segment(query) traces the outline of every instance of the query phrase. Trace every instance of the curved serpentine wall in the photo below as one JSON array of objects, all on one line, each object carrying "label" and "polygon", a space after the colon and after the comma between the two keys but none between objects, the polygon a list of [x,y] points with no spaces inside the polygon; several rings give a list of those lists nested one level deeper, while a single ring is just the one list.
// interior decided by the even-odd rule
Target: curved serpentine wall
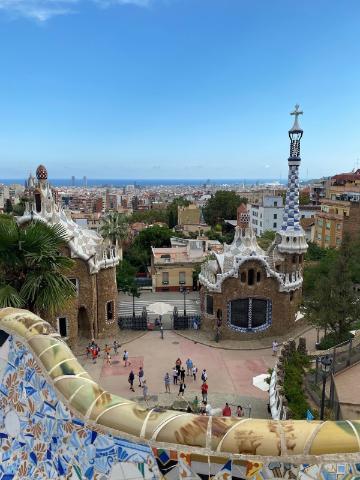
[{"label": "curved serpentine wall", "polygon": [[103,390],[80,365],[68,347],[48,323],[26,311],[7,308],[0,311],[0,329],[10,334],[0,350],[0,480],[23,479],[149,479],[240,479],[291,478],[335,480],[360,476],[360,450],[359,445],[360,421],[319,422],[263,420],[207,417],[172,411],[147,411],[134,403]]}]

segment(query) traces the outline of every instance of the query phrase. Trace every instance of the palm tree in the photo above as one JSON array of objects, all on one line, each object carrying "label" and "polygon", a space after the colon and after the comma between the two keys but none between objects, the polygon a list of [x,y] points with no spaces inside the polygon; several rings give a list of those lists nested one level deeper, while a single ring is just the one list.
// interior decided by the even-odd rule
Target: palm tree
[{"label": "palm tree", "polygon": [[62,226],[58,225],[50,226],[40,221],[32,222],[21,228],[12,216],[0,215],[0,307],[9,307],[26,308],[36,313],[53,313],[65,305],[70,298],[74,297],[76,293],[74,285],[65,275],[71,268],[74,262],[69,258],[61,255],[61,248],[65,246],[67,242],[66,232]]},{"label": "palm tree", "polygon": [[103,220],[103,222],[100,228],[100,232],[104,237],[109,239],[113,245],[121,245],[123,241],[127,238],[128,234],[129,226],[125,215],[117,212],[110,212]]}]

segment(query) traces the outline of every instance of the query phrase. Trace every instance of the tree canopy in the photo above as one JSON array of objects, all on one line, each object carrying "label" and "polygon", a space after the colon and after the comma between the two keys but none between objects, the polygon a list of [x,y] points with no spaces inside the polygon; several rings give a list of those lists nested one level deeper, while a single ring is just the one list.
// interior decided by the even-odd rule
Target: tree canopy
[{"label": "tree canopy", "polygon": [[0,307],[10,306],[19,308],[23,307],[37,313],[53,313],[67,303],[76,293],[74,285],[66,276],[70,271],[74,261],[61,254],[61,250],[67,243],[66,231],[59,225],[50,226],[41,222],[33,222],[23,227],[19,227],[13,217],[6,215],[0,215]]},{"label": "tree canopy", "polygon": [[214,227],[218,224],[223,224],[225,219],[232,219],[236,218],[237,214],[237,209],[241,203],[247,203],[247,199],[240,196],[233,191],[226,191],[218,190],[208,201],[203,211],[205,222],[213,227]]},{"label": "tree canopy", "polygon": [[151,253],[151,247],[165,247],[171,245],[170,239],[173,235],[173,232],[169,228],[156,225],[145,229],[138,234],[133,243],[124,253],[124,258],[138,271],[143,272],[147,272],[147,267],[150,263]]},{"label": "tree canopy", "polygon": [[338,251],[330,250],[321,259],[318,263],[307,267],[304,272],[304,304],[306,315],[314,325],[325,329],[332,334],[338,343],[348,338],[348,333],[354,323],[358,320],[360,313],[360,304],[359,299],[353,288],[354,276],[354,255],[360,255],[355,252],[355,244],[350,242],[349,238],[344,237],[341,247]]},{"label": "tree canopy", "polygon": [[103,220],[102,224],[100,228],[100,233],[106,238],[110,239],[113,245],[121,244],[127,237],[129,228],[128,221],[125,215],[117,212],[109,212]]}]

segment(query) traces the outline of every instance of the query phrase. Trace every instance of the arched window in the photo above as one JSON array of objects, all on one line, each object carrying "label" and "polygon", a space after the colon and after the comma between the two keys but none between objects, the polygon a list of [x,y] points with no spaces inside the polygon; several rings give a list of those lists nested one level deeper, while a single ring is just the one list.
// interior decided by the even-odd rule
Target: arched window
[{"label": "arched window", "polygon": [[292,263],[295,264],[296,264],[297,259],[297,255],[294,254],[292,257]]},{"label": "arched window", "polygon": [[261,280],[261,272],[259,271],[257,271],[256,278],[257,283],[259,283]]},{"label": "arched window", "polygon": [[249,269],[248,272],[248,285],[254,285],[254,280],[255,274],[254,269]]}]

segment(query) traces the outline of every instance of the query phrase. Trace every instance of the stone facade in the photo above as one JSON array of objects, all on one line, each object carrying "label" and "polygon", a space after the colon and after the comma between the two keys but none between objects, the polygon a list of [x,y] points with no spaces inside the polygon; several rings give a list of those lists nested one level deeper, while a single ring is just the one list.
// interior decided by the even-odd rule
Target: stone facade
[{"label": "stone facade", "polygon": [[33,176],[29,178],[27,186],[28,201],[24,215],[17,220],[20,225],[33,220],[42,221],[50,225],[59,224],[63,226],[68,235],[69,241],[62,254],[73,259],[74,265],[68,276],[76,287],[77,293],[76,297],[70,300],[67,305],[53,315],[46,318],[70,345],[74,345],[80,335],[89,338],[100,338],[110,334],[117,326],[117,300],[116,267],[119,261],[119,256],[114,246],[109,244],[96,232],[82,227],[75,223],[56,203],[50,186],[47,180],[47,172],[44,166],[39,166],[37,172],[37,183]]},{"label": "stone facade", "polygon": [[236,336],[245,339],[250,339],[266,336],[282,336],[294,327],[302,295],[302,283],[303,261],[307,246],[304,232],[300,224],[299,201],[299,184],[300,142],[303,132],[299,126],[297,118],[300,113],[297,106],[293,113],[295,120],[293,127],[289,130],[290,148],[288,186],[281,229],[277,231],[275,240],[266,253],[258,245],[250,220],[250,215],[245,204],[239,207],[237,217],[237,225],[232,245],[224,245],[224,254],[216,254],[203,265],[199,279],[202,285],[201,298],[202,326],[206,329],[213,329],[217,336],[225,339]]}]

